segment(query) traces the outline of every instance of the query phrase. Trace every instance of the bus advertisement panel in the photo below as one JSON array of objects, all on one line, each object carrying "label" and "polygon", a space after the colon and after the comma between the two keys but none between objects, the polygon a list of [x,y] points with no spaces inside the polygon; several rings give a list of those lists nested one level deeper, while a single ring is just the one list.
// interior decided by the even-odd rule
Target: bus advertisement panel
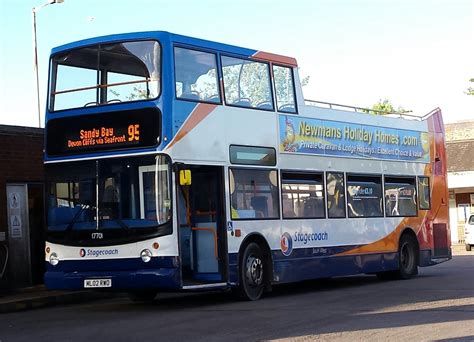
[{"label": "bus advertisement panel", "polygon": [[279,128],[280,152],[298,153],[357,158],[368,158],[425,163],[429,163],[429,137],[427,132],[423,132],[358,124],[284,115],[279,115]]}]

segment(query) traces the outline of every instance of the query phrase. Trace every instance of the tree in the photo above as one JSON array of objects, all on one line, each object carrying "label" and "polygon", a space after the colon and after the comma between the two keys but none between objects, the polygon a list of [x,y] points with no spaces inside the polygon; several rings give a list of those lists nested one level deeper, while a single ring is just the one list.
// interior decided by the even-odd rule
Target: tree
[{"label": "tree", "polygon": [[[474,96],[474,87],[469,87],[465,93],[468,95]],[[469,81],[469,82],[474,83],[474,78],[471,78]]]},{"label": "tree", "polygon": [[376,103],[369,109],[364,109],[363,112],[375,115],[382,115],[385,113],[399,113],[399,114],[411,112],[411,110],[406,110],[401,106],[399,106],[396,110],[394,107],[390,101],[391,100],[385,99],[383,100],[381,99]]}]

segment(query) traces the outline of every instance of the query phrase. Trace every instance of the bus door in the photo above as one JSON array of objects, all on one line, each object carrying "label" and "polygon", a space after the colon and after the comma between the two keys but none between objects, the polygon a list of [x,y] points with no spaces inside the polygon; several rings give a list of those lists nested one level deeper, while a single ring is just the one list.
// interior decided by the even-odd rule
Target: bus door
[{"label": "bus door", "polygon": [[227,253],[224,196],[224,178],[223,167],[209,166],[181,166],[176,174],[177,184],[178,218],[181,263],[182,271],[182,282],[183,288],[198,288],[203,285],[214,284],[219,286],[226,285],[227,279]]}]

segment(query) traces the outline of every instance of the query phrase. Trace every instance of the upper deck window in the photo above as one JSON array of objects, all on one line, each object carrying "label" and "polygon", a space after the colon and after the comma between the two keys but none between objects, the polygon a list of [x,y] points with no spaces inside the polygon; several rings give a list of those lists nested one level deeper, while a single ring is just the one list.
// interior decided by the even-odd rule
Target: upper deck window
[{"label": "upper deck window", "polygon": [[179,99],[217,103],[221,102],[219,91],[217,69],[216,54],[177,47],[174,48],[175,64],[175,74],[176,96]]},{"label": "upper deck window", "polygon": [[269,68],[268,64],[254,61],[224,56],[222,56],[222,63],[225,98],[226,104],[242,107],[253,108],[265,110],[273,110],[273,102],[271,89]]},{"label": "upper deck window", "polygon": [[122,102],[151,99],[156,98],[160,92],[160,80],[161,54],[159,42],[154,41],[135,41],[118,43],[93,45],[64,52],[54,55],[51,60],[50,95],[49,109],[52,111]]},{"label": "upper deck window", "polygon": [[277,104],[278,111],[288,113],[296,113],[295,96],[293,76],[293,73],[291,68],[273,65],[273,71],[275,87]]}]

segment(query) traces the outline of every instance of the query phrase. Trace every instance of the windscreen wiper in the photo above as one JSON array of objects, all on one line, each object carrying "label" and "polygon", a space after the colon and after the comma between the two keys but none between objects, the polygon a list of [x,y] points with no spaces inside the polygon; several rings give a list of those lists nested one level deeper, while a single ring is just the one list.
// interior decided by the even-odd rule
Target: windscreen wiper
[{"label": "windscreen wiper", "polygon": [[89,209],[90,207],[90,205],[86,203],[82,204],[79,205],[81,206],[80,208],[74,216],[73,218],[66,228],[65,231],[71,231],[74,225],[78,220],[85,209]]}]

